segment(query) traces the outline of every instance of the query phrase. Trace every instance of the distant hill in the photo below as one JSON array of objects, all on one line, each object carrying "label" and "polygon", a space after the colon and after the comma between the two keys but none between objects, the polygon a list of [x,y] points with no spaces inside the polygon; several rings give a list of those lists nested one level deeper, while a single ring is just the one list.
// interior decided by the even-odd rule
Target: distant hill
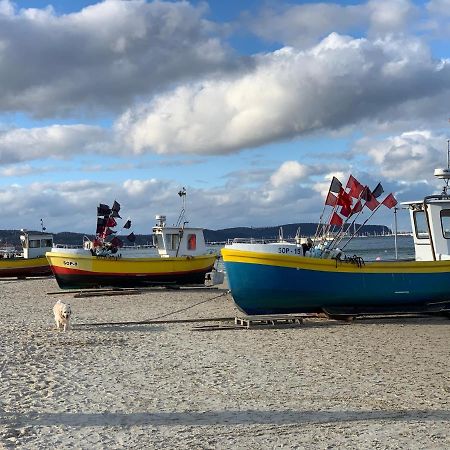
[{"label": "distant hill", "polygon": [[[299,228],[301,236],[314,236],[318,225],[317,223],[295,223],[293,224],[287,224],[271,227],[260,227],[256,228],[250,227],[244,227],[230,228],[218,230],[213,230],[205,229],[205,238],[207,242],[222,242],[239,237],[242,238],[269,239],[274,239],[278,238],[281,226],[284,238],[294,238]],[[381,225],[364,225],[359,232],[359,234],[379,234],[388,233],[391,231],[388,227]],[[356,224],[356,228],[358,228],[359,224]]]},{"label": "distant hill", "polygon": [[[313,236],[317,228],[317,223],[295,223],[269,227],[239,227],[216,230],[204,229],[205,238],[207,242],[225,242],[230,239],[239,238],[272,239],[276,239],[279,235],[280,227],[282,227],[284,238],[293,238],[296,234],[298,227],[302,236]],[[95,237],[91,234],[67,232],[60,233],[54,233],[54,243],[66,245],[81,245],[83,241],[83,237],[86,236],[91,240]],[[0,246],[9,245],[14,245],[20,247],[20,230],[0,230]],[[388,233],[391,231],[388,227],[381,225],[364,225],[360,231],[361,234],[379,234]],[[136,235],[135,245],[143,245],[152,243],[152,235]],[[126,237],[122,237],[125,242]]]}]

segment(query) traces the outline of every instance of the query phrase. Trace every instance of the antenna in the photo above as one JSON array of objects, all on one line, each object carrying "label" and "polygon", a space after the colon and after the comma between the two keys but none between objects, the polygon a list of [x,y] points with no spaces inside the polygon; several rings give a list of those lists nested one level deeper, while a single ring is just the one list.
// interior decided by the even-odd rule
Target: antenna
[{"label": "antenna", "polygon": [[46,231],[46,226],[45,228],[44,224],[42,217],[40,220],[41,226],[41,230],[42,232]]},{"label": "antenna", "polygon": [[442,192],[442,195],[447,195],[448,188],[450,179],[450,139],[448,139],[447,142],[447,168],[443,169],[442,168],[436,169],[435,168],[434,174],[437,178],[442,179],[443,179],[445,184],[444,184]]},{"label": "antenna", "polygon": [[[180,226],[184,218],[186,210],[186,198],[187,194],[186,189],[184,186],[178,193],[178,194],[182,200],[182,208],[179,215],[176,225],[178,227]],[[186,223],[188,222],[183,222]]]}]

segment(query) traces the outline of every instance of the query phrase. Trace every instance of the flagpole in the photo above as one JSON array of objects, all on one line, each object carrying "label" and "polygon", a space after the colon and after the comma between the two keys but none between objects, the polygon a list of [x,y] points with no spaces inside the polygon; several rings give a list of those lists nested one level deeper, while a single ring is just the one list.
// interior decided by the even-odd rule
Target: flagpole
[{"label": "flagpole", "polygon": [[322,243],[326,234],[325,230],[329,229],[329,223],[331,219],[333,212],[335,212],[337,204],[335,204],[332,211],[329,216],[327,222],[326,226],[324,222],[322,225],[322,220],[327,204],[328,197],[330,193],[334,193],[339,194],[339,190],[342,188],[342,184],[337,178],[333,176],[330,185],[322,212],[321,216],[320,216],[318,225],[314,237],[314,242],[318,237],[320,228],[322,228],[322,236],[320,242]]},{"label": "flagpole", "polygon": [[395,259],[398,260],[398,255],[397,236],[397,211],[398,209],[395,205],[394,210],[394,241],[395,255]]},{"label": "flagpole", "polygon": [[[359,202],[363,199],[366,200],[364,205],[363,204],[357,214],[353,219],[353,220],[348,229],[352,230],[351,229],[352,225],[354,225],[354,230],[350,237],[349,241],[345,245],[347,245],[350,240],[354,238],[364,224],[356,230],[355,227],[355,223],[360,214],[362,213],[364,208],[367,204],[369,200],[366,198],[364,198],[366,190],[371,196],[376,199],[384,191],[380,183],[379,183],[372,192],[366,186],[365,190],[361,191],[358,198],[357,197],[357,202]],[[346,234],[342,234],[340,238],[336,244],[336,247],[343,239]],[[350,219],[351,215],[346,219],[345,224]],[[378,203],[377,208],[381,205]],[[371,216],[367,219],[369,220]],[[378,193],[378,195],[374,194]]]},{"label": "flagpole", "polygon": [[[353,234],[351,234],[351,238],[355,237],[358,232],[360,228],[356,229],[355,230],[356,225],[356,221],[359,216],[362,212],[365,205],[362,205],[362,208],[357,214],[352,221],[347,229],[351,229],[352,225],[353,227]],[[336,244],[337,246],[342,241],[345,235],[343,233],[340,239]],[[345,224],[350,217],[350,215],[344,223],[345,226]],[[359,197],[357,201],[361,201],[361,197]]]},{"label": "flagpole", "polygon": [[[330,245],[330,247],[333,248],[335,247],[331,247],[333,245],[337,246],[343,239],[345,235],[345,233],[339,233],[337,237],[335,238],[339,238],[336,243],[334,239]],[[365,205],[362,205],[360,210],[357,213],[353,220],[347,228],[347,230],[351,229],[352,225],[355,225],[355,222],[359,216],[362,212]],[[347,223],[351,216],[350,214],[344,221],[342,226],[342,230]],[[356,200],[355,206],[362,198],[362,191],[359,196]],[[352,239],[356,234],[359,229],[355,231],[354,227],[354,232],[351,236]]]},{"label": "flagpole", "polygon": [[323,209],[319,219],[319,223],[317,225],[316,231],[314,237],[314,243],[316,239],[317,239],[320,227],[322,223],[322,219],[325,211],[326,205],[326,203],[323,207]]}]

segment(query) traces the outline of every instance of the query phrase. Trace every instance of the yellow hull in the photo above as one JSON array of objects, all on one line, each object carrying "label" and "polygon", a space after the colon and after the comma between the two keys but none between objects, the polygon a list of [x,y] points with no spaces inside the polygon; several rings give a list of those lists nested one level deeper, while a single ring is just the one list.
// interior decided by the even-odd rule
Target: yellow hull
[{"label": "yellow hull", "polygon": [[140,258],[128,258],[100,257],[89,255],[59,252],[47,252],[46,255],[60,288],[80,288],[109,286],[114,287],[133,287],[163,284],[194,284],[203,283],[205,274],[211,270],[216,259],[216,255],[210,254],[191,257],[176,257],[162,258],[158,257]]},{"label": "yellow hull", "polygon": [[28,259],[19,257],[13,258],[4,258],[0,259],[0,277],[15,277],[38,276],[44,276],[51,275],[51,270],[48,261],[43,255],[42,257]]}]

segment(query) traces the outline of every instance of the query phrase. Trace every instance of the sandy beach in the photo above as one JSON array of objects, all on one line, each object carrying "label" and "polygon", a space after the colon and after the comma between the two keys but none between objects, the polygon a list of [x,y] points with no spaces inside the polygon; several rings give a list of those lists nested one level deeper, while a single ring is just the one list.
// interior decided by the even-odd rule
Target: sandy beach
[{"label": "sandy beach", "polygon": [[[0,281],[0,446],[7,448],[46,449],[147,449],[170,448],[193,449],[316,448],[371,448],[384,449],[409,448],[450,449],[450,320],[441,317],[361,320],[349,323],[315,319],[294,327],[262,327],[234,330],[199,331],[196,326],[213,325],[218,322],[95,326],[94,323],[232,317],[237,314],[227,290],[153,291],[135,295],[76,298],[69,294],[48,295],[59,290],[54,279]],[[56,331],[51,307],[58,299],[70,303],[73,311],[72,329],[65,333]]]}]

